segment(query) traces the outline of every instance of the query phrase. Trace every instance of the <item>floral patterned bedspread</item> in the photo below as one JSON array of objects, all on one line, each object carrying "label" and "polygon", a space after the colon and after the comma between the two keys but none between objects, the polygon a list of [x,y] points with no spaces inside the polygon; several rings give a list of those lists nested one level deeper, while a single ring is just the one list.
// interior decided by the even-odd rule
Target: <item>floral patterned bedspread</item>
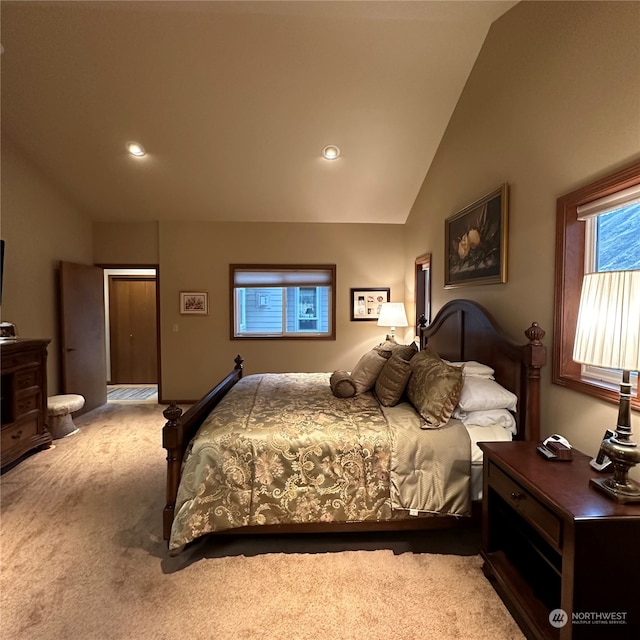
[{"label": "floral patterned bedspread", "polygon": [[238,382],[199,429],[185,456],[169,547],[173,551],[204,534],[249,525],[315,522],[385,520],[392,519],[389,475],[393,436],[386,418],[373,394],[367,393],[348,399],[336,398],[331,392],[328,373],[251,374]]}]

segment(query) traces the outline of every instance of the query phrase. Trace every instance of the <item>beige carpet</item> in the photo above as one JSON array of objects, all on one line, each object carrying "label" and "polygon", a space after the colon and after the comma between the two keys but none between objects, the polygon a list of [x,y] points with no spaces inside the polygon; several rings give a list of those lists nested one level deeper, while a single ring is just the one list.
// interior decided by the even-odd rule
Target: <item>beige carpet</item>
[{"label": "beige carpet", "polygon": [[2,506],[1,531],[0,631],[2,639],[36,640],[213,639],[217,640],[272,639],[302,640],[409,639],[513,640],[524,637],[482,573],[480,557],[406,552],[399,555],[388,549],[309,553],[287,553],[287,539],[280,540],[281,552],[260,552],[278,545],[261,537],[242,543],[251,552],[239,556],[233,540],[207,540],[176,558],[168,558],[161,536],[161,514],[164,501],[165,452],[161,447],[162,408],[153,405],[111,404],[78,418],[79,433],[56,442],[53,449],[36,453],[2,475],[0,483]]}]

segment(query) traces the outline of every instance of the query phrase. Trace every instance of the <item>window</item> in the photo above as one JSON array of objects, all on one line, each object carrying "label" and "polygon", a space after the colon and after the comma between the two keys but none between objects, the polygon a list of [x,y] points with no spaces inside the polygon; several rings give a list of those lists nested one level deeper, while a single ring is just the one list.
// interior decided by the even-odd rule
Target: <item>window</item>
[{"label": "window", "polygon": [[[577,206],[577,217],[585,223],[585,273],[640,269],[640,185],[581,206]],[[616,384],[620,384],[621,372],[582,364],[582,375],[594,380]],[[632,390],[637,390],[637,372],[631,374]]]},{"label": "window", "polygon": [[335,339],[335,265],[230,265],[231,289],[231,338],[236,339],[250,338],[257,339]]},{"label": "window", "polygon": [[578,212],[579,219],[584,219],[586,236],[585,269],[589,272],[594,272],[624,270],[640,270],[640,184],[636,196],[639,201],[597,214],[588,217],[580,215],[580,206]]},{"label": "window", "polygon": [[[618,402],[619,382],[611,372],[583,367],[572,360],[573,347],[582,280],[585,272],[640,268],[640,202],[633,202],[634,191],[640,198],[640,162],[558,199],[557,206],[555,300],[553,360],[552,382],[613,402]],[[632,408],[640,411],[640,401],[637,396],[632,396]]]}]

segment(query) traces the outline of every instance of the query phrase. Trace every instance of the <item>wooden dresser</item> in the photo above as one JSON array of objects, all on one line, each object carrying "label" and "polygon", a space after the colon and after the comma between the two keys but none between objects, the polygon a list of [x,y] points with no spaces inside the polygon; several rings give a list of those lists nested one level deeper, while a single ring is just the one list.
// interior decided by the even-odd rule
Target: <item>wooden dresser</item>
[{"label": "wooden dresser", "polygon": [[13,462],[34,448],[47,446],[52,442],[52,437],[47,428],[47,382],[46,367],[48,339],[18,339],[0,341],[1,385],[1,434],[0,467],[4,467]]}]

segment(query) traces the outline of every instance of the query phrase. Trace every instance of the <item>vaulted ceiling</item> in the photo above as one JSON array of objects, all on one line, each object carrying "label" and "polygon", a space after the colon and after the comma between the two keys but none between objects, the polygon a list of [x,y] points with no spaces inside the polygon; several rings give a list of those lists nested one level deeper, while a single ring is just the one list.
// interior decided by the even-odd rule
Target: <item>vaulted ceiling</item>
[{"label": "vaulted ceiling", "polygon": [[[102,221],[180,220],[403,223],[407,217],[492,22],[516,3],[485,1],[287,2],[147,1],[27,2],[1,1],[1,31],[2,131],[91,218]],[[142,158],[131,157],[124,147],[129,140],[141,143],[148,153]],[[323,160],[320,152],[326,144],[336,144],[342,152],[336,160]]]}]

